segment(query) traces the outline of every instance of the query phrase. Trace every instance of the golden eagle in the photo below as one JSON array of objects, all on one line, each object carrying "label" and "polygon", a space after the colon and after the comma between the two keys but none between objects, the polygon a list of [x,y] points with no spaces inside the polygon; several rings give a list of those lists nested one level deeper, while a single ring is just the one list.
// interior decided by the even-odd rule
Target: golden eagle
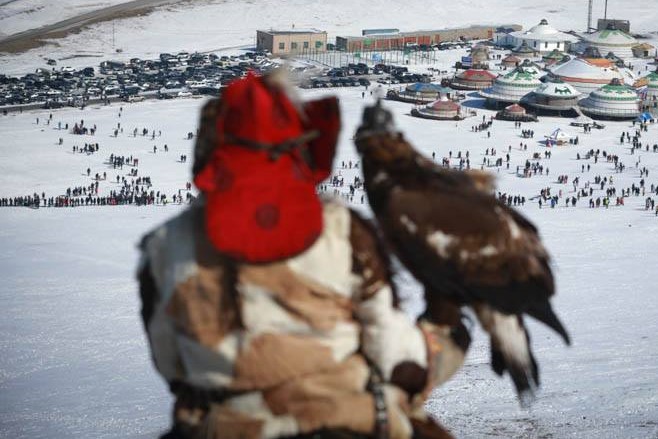
[{"label": "golden eagle", "polygon": [[378,103],[365,109],[362,123],[355,136],[356,146],[361,156],[365,190],[371,207],[387,243],[403,264],[424,285],[428,316],[439,322],[454,324],[462,306],[470,307],[490,336],[492,369],[500,376],[505,370],[510,374],[522,404],[530,402],[539,383],[539,374],[523,319],[526,314],[544,323],[559,333],[569,345],[569,336],[552,309],[549,300],[554,293],[554,280],[549,261],[549,256],[540,239],[536,227],[522,215],[493,197],[492,177],[482,172],[463,172],[438,166],[418,153],[393,126],[392,114]]}]

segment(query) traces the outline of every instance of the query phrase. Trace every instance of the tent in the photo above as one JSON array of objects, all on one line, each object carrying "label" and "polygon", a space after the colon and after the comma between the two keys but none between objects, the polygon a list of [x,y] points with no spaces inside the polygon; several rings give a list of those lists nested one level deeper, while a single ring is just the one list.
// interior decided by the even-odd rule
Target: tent
[{"label": "tent", "polygon": [[646,122],[651,120],[655,118],[653,116],[651,113],[647,112],[643,112],[638,116],[636,120],[640,122]]},{"label": "tent", "polygon": [[579,116],[569,124],[573,126],[577,126],[581,127],[587,125],[592,125],[594,120],[582,114]]},{"label": "tent", "polygon": [[553,131],[550,136],[545,136],[547,145],[561,145],[569,142],[573,137],[565,132],[559,128],[558,128]]}]

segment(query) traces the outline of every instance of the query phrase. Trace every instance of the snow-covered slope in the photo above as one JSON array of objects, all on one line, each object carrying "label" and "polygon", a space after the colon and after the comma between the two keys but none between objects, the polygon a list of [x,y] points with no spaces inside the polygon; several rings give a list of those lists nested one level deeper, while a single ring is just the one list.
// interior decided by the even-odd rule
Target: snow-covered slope
[{"label": "snow-covered slope", "polygon": [[[45,47],[34,49],[23,55],[11,56],[0,56],[0,72],[7,73],[33,71],[35,67],[44,66],[44,58],[68,59],[71,65],[93,65],[106,58],[157,57],[158,53],[185,50],[208,51],[237,46],[255,45],[256,29],[301,27],[312,27],[328,31],[330,41],[337,35],[359,35],[364,28],[398,28],[403,31],[423,29],[437,29],[476,24],[520,24],[527,28],[536,25],[544,17],[555,27],[562,30],[585,30],[587,19],[587,2],[528,0],[521,3],[496,0],[474,0],[467,3],[456,2],[415,0],[400,2],[388,0],[373,0],[366,2],[356,2],[348,0],[331,0],[320,2],[308,0],[281,1],[277,0],[197,0],[185,1],[161,7],[151,14],[97,24],[77,34],[69,36]],[[104,5],[126,3],[118,0],[69,0],[65,2],[38,2],[34,0],[19,0],[0,8],[0,18],[6,8],[14,8],[24,12],[11,14],[0,21],[0,29],[7,34],[52,23],[71,16],[74,7],[79,7],[84,13]],[[645,2],[608,2],[608,16],[632,20],[633,31],[655,31],[656,0]],[[594,17],[603,16],[603,2],[595,2]],[[32,26],[18,23],[19,17],[27,17]],[[44,13],[30,12],[37,3]],[[122,49],[122,54],[115,53],[116,48]],[[111,45],[113,32],[115,45]]]}]

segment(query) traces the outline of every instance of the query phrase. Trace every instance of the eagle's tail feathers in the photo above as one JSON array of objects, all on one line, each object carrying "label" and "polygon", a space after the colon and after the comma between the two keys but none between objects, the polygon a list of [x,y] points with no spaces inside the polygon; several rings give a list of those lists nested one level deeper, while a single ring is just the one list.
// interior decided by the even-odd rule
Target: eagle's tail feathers
[{"label": "eagle's tail feathers", "polygon": [[549,302],[547,301],[540,303],[535,303],[525,311],[527,314],[545,324],[558,333],[563,339],[567,345],[571,344],[570,338],[566,330],[554,312]]},{"label": "eagle's tail feathers", "polygon": [[493,311],[489,325],[485,328],[490,334],[491,340],[491,366],[495,373],[502,376],[505,371],[509,373],[517,392],[521,405],[526,408],[535,398],[535,393],[539,386],[539,378],[538,367],[530,348],[529,336],[520,316],[503,314],[497,311]]}]

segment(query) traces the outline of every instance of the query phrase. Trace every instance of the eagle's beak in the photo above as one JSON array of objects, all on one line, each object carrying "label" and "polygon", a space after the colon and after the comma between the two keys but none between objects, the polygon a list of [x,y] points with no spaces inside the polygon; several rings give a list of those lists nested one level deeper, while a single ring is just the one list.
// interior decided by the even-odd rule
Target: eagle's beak
[{"label": "eagle's beak", "polygon": [[391,112],[383,107],[381,99],[378,99],[374,105],[365,108],[363,115],[362,122],[357,131],[354,139],[358,140],[361,138],[377,134],[391,133],[395,132],[393,121],[393,116]]}]

